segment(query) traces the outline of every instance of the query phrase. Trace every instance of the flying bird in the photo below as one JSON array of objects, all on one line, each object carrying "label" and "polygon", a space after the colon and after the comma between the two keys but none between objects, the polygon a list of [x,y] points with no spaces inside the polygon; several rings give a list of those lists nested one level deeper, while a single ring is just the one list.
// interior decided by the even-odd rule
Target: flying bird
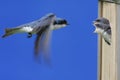
[{"label": "flying bird", "polygon": [[49,38],[52,31],[63,27],[67,26],[68,24],[66,20],[61,18],[57,18],[55,14],[51,13],[48,14],[39,19],[35,21],[32,21],[32,22],[21,25],[14,28],[6,28],[5,30],[5,34],[1,37],[4,38],[17,33],[26,33],[28,34],[27,37],[30,38],[32,37],[32,34],[36,34],[37,35],[36,38],[35,42],[34,51],[35,55],[39,55],[38,54],[40,50],[38,49],[40,49],[40,44],[44,44],[41,46],[42,47],[46,48],[48,44]]},{"label": "flying bird", "polygon": [[105,18],[101,17],[102,18],[99,18],[94,21],[93,20],[93,25],[94,25],[96,29],[95,29],[94,33],[96,33],[100,34],[108,45],[111,45],[111,28],[109,20]]}]

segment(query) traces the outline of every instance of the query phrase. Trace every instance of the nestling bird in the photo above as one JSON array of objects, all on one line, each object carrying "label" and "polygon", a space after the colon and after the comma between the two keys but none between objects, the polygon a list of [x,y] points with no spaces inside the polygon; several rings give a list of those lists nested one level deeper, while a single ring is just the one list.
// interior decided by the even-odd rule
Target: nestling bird
[{"label": "nestling bird", "polygon": [[49,40],[50,35],[52,31],[53,30],[61,28],[67,26],[65,25],[69,25],[68,24],[66,20],[61,18],[57,18],[55,14],[51,13],[48,14],[39,19],[35,21],[32,21],[32,22],[21,25],[14,28],[6,28],[5,30],[5,34],[1,37],[3,38],[7,37],[13,34],[20,33],[28,33],[28,37],[27,35],[28,38],[32,37],[32,34],[36,34],[37,36],[35,42],[35,55],[38,55],[39,51],[40,44],[43,44],[42,47],[46,48]]},{"label": "nestling bird", "polygon": [[109,45],[111,45],[111,28],[109,20],[105,18],[101,17],[102,18],[99,18],[94,21],[93,20],[93,25],[94,25],[96,29],[95,29],[94,33],[98,33],[99,34],[104,38],[105,42]]}]

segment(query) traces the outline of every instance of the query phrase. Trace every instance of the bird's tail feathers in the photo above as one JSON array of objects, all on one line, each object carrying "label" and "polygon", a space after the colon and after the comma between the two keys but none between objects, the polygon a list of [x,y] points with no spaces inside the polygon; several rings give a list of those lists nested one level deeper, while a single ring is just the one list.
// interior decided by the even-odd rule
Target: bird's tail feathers
[{"label": "bird's tail feathers", "polygon": [[5,34],[1,37],[4,38],[13,34],[19,32],[19,30],[22,28],[6,28],[5,30]]}]

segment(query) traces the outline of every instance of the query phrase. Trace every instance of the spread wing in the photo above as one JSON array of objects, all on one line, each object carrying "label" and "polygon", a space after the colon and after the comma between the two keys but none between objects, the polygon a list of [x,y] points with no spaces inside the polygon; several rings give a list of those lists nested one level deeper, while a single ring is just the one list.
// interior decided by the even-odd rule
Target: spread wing
[{"label": "spread wing", "polygon": [[35,48],[34,46],[35,50],[34,54],[35,52],[35,56],[38,56],[39,51],[42,51],[43,49],[44,53],[47,47],[48,47],[48,43],[51,32],[51,30],[52,26],[51,26],[53,23],[55,19],[55,15],[54,14],[50,14],[42,18],[41,19],[40,21],[34,29],[34,31],[38,32],[37,33],[37,36],[35,42]]}]

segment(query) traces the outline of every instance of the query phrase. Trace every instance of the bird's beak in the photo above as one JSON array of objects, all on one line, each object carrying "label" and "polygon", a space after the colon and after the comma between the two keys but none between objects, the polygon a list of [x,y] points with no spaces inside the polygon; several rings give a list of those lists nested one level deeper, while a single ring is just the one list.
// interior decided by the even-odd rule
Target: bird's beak
[{"label": "bird's beak", "polygon": [[98,24],[98,22],[94,21],[93,20],[93,24]]}]

